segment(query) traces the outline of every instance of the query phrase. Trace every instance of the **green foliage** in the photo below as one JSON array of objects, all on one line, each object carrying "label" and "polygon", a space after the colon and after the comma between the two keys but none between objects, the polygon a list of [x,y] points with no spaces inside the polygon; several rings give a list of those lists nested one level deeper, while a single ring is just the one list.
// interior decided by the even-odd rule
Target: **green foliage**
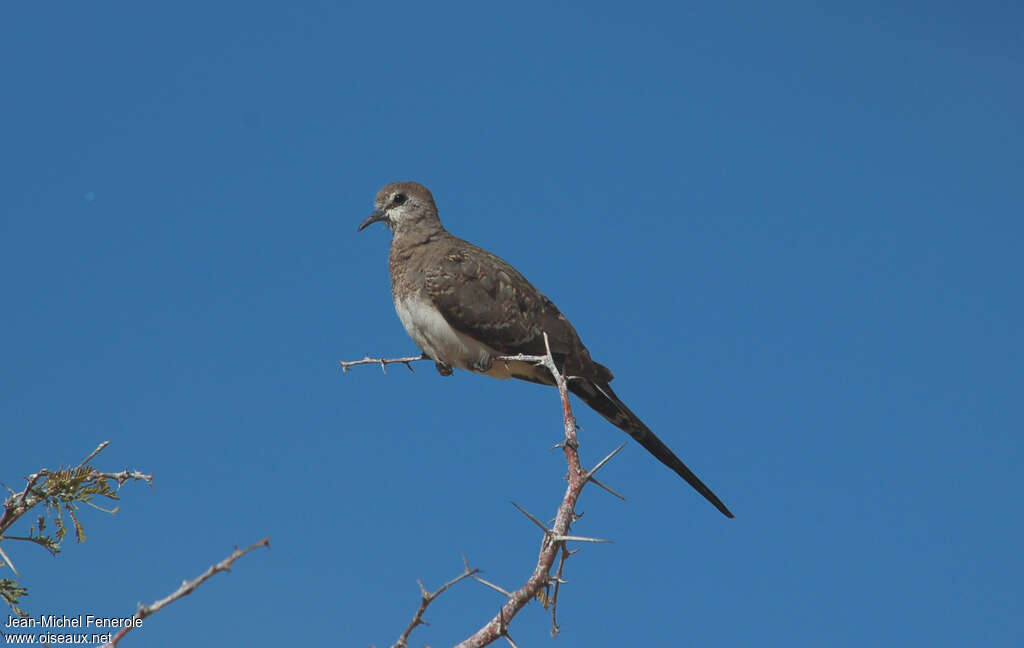
[{"label": "green foliage", "polygon": [[[54,555],[60,553],[61,545],[71,528],[77,543],[86,541],[85,530],[79,518],[79,508],[85,504],[110,514],[117,513],[118,507],[107,509],[95,503],[95,499],[119,500],[116,489],[127,480],[143,480],[151,483],[152,477],[138,472],[102,473],[87,465],[73,467],[61,467],[55,470],[43,470],[28,477],[26,488],[18,493],[11,492],[0,515],[0,541],[17,540],[37,544]],[[18,605],[20,598],[28,594],[27,589],[6,578],[0,580],[0,594],[17,616],[28,616]],[[29,527],[27,536],[14,536],[6,533],[17,520],[37,506],[42,511]],[[17,574],[8,554],[0,547],[0,567],[8,566]],[[107,446],[105,442],[90,458]],[[54,526],[51,532],[47,527],[51,521]]]},{"label": "green foliage", "polygon": [[0,595],[9,605],[15,615],[22,617],[28,616],[28,613],[18,606],[21,597],[29,595],[27,589],[18,585],[15,581],[5,578],[0,580]]},{"label": "green foliage", "polygon": [[76,541],[80,543],[86,540],[84,528],[75,513],[83,502],[111,514],[117,513],[118,507],[108,510],[93,504],[94,497],[100,496],[112,500],[119,500],[118,496],[109,483],[112,479],[87,466],[81,466],[76,468],[61,468],[48,474],[42,489],[43,494],[41,500],[47,516],[54,515],[55,537],[51,538],[43,535],[44,515],[40,516],[37,524],[28,531],[31,538],[35,532],[34,540],[55,554],[59,551],[59,545],[68,533],[63,515],[66,511],[74,529]]}]

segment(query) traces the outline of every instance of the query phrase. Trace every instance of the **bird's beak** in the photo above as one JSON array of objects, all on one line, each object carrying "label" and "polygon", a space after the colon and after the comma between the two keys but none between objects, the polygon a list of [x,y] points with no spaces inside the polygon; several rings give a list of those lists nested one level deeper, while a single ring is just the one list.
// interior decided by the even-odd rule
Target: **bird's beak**
[{"label": "bird's beak", "polygon": [[373,223],[380,221],[387,221],[387,214],[382,210],[374,210],[369,217],[366,218],[358,227],[357,231],[361,231]]}]

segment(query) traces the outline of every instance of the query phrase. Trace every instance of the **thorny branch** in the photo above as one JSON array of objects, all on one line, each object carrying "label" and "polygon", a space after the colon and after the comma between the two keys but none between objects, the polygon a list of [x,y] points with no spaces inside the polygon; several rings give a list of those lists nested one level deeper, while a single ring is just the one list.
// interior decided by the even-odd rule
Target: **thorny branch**
[{"label": "thorny branch", "polygon": [[417,581],[421,591],[421,602],[411,622],[391,648],[408,648],[408,639],[414,629],[418,626],[426,623],[423,619],[423,615],[430,603],[448,589],[464,579],[474,576],[481,571],[475,568],[470,568],[467,560],[463,555],[464,570],[460,575],[450,580],[433,592],[428,592],[421,581]]},{"label": "thorny branch", "polygon": [[[168,596],[149,605],[139,605],[137,610],[133,617],[141,620],[158,611],[177,600],[191,593],[215,574],[222,572],[230,571],[232,564],[239,558],[260,547],[269,547],[269,538],[265,538],[242,550],[236,547],[232,554],[222,561],[209,567],[206,571],[194,580],[183,582],[181,586]],[[108,643],[104,644],[99,648],[114,648],[122,638],[135,627],[135,623],[124,626]]]},{"label": "thorny branch", "polygon": [[[476,648],[487,645],[502,637],[515,647],[508,631],[509,621],[534,598],[539,598],[546,608],[550,605],[552,617],[552,636],[557,635],[559,629],[556,619],[557,601],[565,562],[576,551],[570,551],[565,544],[570,541],[608,542],[604,540],[569,535],[569,528],[578,517],[573,510],[584,487],[590,480],[617,496],[622,497],[593,478],[594,474],[613,456],[621,450],[621,445],[589,471],[585,471],[581,466],[576,435],[577,426],[568,395],[567,380],[573,378],[562,376],[556,365],[545,333],[546,356],[517,355],[497,357],[495,361],[514,361],[531,362],[546,367],[554,377],[562,405],[565,440],[559,444],[565,455],[568,467],[568,485],[551,527],[547,527],[535,517],[514,503],[512,504],[544,531],[544,537],[536,566],[527,581],[518,589],[511,593],[474,575],[475,580],[501,593],[507,600],[495,616],[472,635],[458,644],[456,648]],[[469,569],[467,562],[464,572],[434,593],[429,593],[420,585],[423,595],[421,604],[412,621],[393,648],[404,648],[409,635],[414,628],[423,623],[422,616],[428,605],[447,588],[477,572]],[[344,371],[353,366],[364,364],[379,364],[383,371],[387,364],[402,363],[412,370],[410,362],[429,359],[424,356],[396,358],[372,358],[367,355],[364,359],[350,362],[339,362]],[[555,575],[551,574],[555,559],[561,557]]]},{"label": "thorny branch", "polygon": [[386,365],[391,364],[404,364],[410,371],[414,371],[410,363],[430,359],[422,354],[419,356],[411,356],[396,358],[374,358],[367,355],[361,360],[351,361],[339,361],[342,370],[347,373],[348,369],[354,366],[369,364],[375,364],[379,365],[384,373],[386,373]]},{"label": "thorny branch", "polygon": [[[505,637],[511,641],[508,635],[508,622],[529,602],[553,585],[558,585],[560,576],[552,577],[550,573],[556,558],[565,546],[571,525],[577,517],[574,511],[575,505],[587,481],[588,474],[581,467],[576,436],[577,424],[571,409],[566,380],[556,367],[545,335],[546,355],[541,357],[521,356],[506,359],[542,363],[554,376],[562,405],[565,441],[561,444],[568,466],[568,485],[551,528],[545,530],[545,535],[534,571],[523,586],[512,593],[496,615],[476,632],[459,644],[457,648],[468,648],[488,645],[500,637]],[[544,597],[546,602],[550,602],[553,616],[553,633],[558,631],[553,615],[557,605],[557,589],[553,598]]]}]

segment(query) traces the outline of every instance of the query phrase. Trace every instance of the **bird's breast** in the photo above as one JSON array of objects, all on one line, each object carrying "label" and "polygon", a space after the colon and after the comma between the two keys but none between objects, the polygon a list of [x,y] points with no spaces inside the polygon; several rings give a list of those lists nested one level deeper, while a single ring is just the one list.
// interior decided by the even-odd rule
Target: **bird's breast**
[{"label": "bird's breast", "polygon": [[421,350],[434,360],[465,370],[480,371],[481,367],[490,365],[490,359],[499,354],[494,349],[454,329],[428,298],[416,293],[400,296],[396,295],[395,304],[396,311],[406,331]]}]

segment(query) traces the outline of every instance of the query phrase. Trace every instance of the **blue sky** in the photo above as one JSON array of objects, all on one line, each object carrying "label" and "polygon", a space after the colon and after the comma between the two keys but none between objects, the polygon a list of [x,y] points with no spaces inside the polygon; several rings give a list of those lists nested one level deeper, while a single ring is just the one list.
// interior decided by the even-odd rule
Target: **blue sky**
[{"label": "blue sky", "polygon": [[[0,21],[3,87],[0,171],[0,292],[4,300],[0,480],[13,488],[38,468],[77,462],[105,438],[113,443],[96,465],[153,472],[156,485],[126,487],[118,515],[84,512],[89,541],[52,558],[36,547],[4,542],[32,595],[24,603],[34,613],[123,615],[162,596],[240,546],[270,535],[272,545],[154,617],[121,645],[390,645],[419,601],[415,578],[435,587],[461,570],[460,552],[502,587],[518,587],[535,561],[540,536],[509,499],[542,518],[553,515],[563,487],[558,403],[552,391],[459,373],[443,379],[431,368],[339,371],[338,359],[415,353],[390,304],[384,227],[355,233],[380,185],[414,179],[432,188],[447,228],[513,262],[571,318],[594,357],[614,370],[616,392],[729,504],[737,519],[727,520],[633,442],[604,471],[604,480],[629,498],[624,504],[597,490],[584,492],[576,532],[615,540],[584,548],[568,565],[560,609],[561,645],[1019,646],[1022,569],[1021,389],[1024,162],[1021,9],[1006,3],[718,3],[519,3],[177,3],[160,6],[90,2],[7,5]],[[491,591],[467,582],[437,601],[413,645],[455,643],[492,616],[501,600]],[[626,437],[581,405],[583,458],[593,463]],[[548,645],[548,616],[533,605],[512,626],[518,645]]]}]

